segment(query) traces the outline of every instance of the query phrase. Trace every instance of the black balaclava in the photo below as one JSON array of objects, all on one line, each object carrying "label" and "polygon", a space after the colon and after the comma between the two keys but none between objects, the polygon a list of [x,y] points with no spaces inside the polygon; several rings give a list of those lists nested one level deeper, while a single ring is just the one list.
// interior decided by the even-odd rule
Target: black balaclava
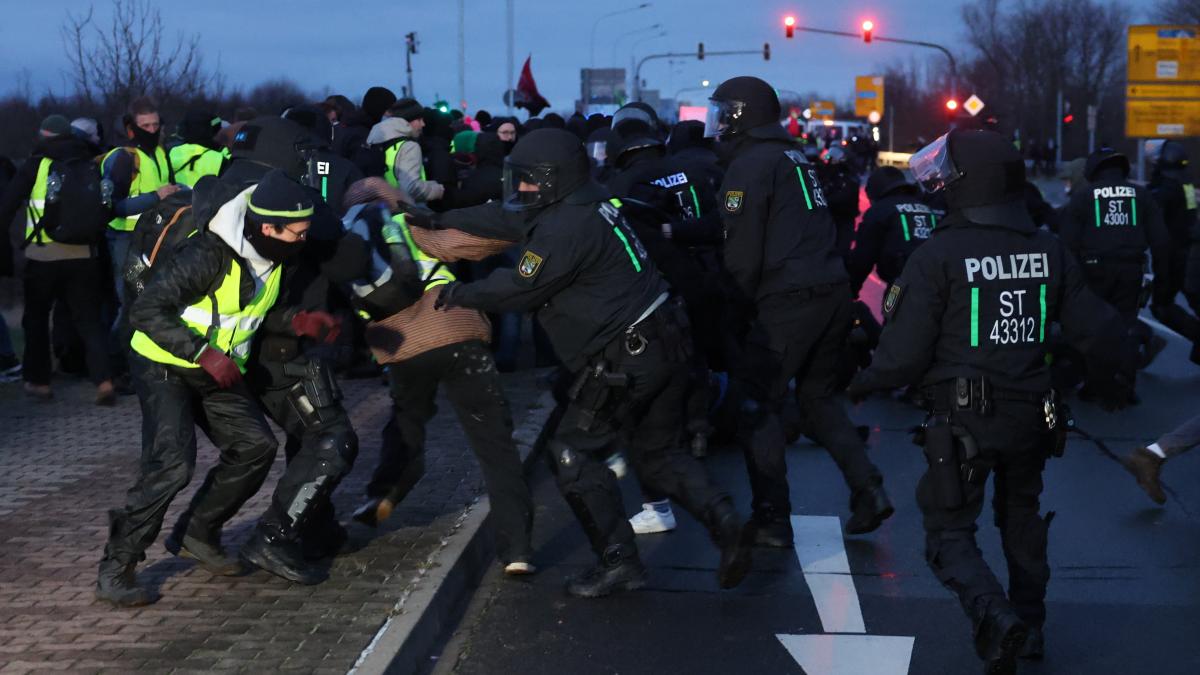
[{"label": "black balaclava", "polygon": [[276,263],[283,263],[292,259],[303,250],[305,240],[285,241],[262,234],[262,225],[284,226],[289,223],[312,220],[314,212],[313,201],[303,186],[291,179],[282,170],[272,170],[262,178],[250,196],[244,223],[244,236],[261,256]]},{"label": "black balaclava", "polygon": [[160,144],[161,136],[161,131],[151,132],[146,131],[131,121],[128,126],[131,131],[133,144],[148,155],[153,157],[156,149]]}]

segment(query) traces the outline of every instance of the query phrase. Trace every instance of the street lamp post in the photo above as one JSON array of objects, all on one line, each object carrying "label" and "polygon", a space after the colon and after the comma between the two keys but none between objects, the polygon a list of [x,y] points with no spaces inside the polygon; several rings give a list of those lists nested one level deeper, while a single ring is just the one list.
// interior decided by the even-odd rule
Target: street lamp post
[{"label": "street lamp post", "polygon": [[607,18],[643,9],[650,7],[652,3],[648,2],[644,2],[636,6],[614,11],[603,15],[597,18],[593,25],[591,33],[590,48],[591,57],[590,62],[591,69],[595,69],[595,43],[596,31],[600,22]]},{"label": "street lamp post", "polygon": [[[948,58],[951,74],[951,96],[957,101],[957,65],[954,56],[947,48],[940,44],[923,41],[884,37],[872,34],[870,39],[875,41],[909,45],[935,49],[943,53]],[[864,39],[864,34],[824,29],[796,25],[786,27],[789,31],[798,30],[807,32],[848,37],[859,39]],[[864,31],[869,34],[874,27],[873,22],[863,22],[872,24],[868,31],[864,24]]]},{"label": "street lamp post", "polygon": [[626,32],[619,36],[613,41],[610,59],[610,63],[615,67],[618,63],[617,56],[618,48],[621,42],[627,38],[650,31],[661,29],[662,25],[658,23],[651,25],[642,27]]}]

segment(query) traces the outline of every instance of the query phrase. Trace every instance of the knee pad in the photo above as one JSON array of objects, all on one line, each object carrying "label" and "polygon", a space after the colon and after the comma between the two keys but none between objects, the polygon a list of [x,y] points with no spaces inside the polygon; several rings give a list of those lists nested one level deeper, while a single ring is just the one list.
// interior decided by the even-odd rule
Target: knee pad
[{"label": "knee pad", "polygon": [[319,461],[331,463],[339,467],[337,474],[347,473],[353,466],[358,454],[358,437],[352,429],[347,428],[324,432],[318,435],[315,445],[316,455]]},{"label": "knee pad", "polygon": [[560,486],[565,487],[577,483],[582,475],[584,459],[580,453],[561,441],[552,439],[547,444],[548,457],[551,463],[551,468]]}]

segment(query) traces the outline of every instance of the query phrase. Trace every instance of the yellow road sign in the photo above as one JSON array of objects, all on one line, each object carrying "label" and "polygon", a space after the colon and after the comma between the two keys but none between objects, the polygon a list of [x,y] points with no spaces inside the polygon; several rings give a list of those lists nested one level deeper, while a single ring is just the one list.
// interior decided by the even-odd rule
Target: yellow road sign
[{"label": "yellow road sign", "polygon": [[855,83],[855,117],[869,117],[873,111],[881,115],[885,112],[884,91],[884,78],[880,76],[856,76]]},{"label": "yellow road sign", "polygon": [[813,119],[835,119],[836,107],[834,103],[830,101],[815,101],[810,105]]},{"label": "yellow road sign", "polygon": [[1126,112],[1126,136],[1131,138],[1176,137],[1200,135],[1200,100],[1137,100],[1127,99]]},{"label": "yellow road sign", "polygon": [[1127,84],[1127,97],[1134,99],[1200,99],[1200,84],[1139,84]]},{"label": "yellow road sign", "polygon": [[1190,25],[1145,25],[1128,27],[1128,37],[1127,80],[1131,82],[1195,81],[1200,80],[1200,26]]}]

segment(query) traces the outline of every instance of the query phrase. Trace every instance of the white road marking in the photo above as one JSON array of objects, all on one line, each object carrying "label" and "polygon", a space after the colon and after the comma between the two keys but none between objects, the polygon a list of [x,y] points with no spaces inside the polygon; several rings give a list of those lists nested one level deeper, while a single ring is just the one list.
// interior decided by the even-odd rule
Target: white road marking
[{"label": "white road marking", "polygon": [[840,519],[835,516],[808,516],[792,515],[791,519],[794,532],[794,548],[818,611],[824,631],[830,633],[866,633],[859,601],[845,551]]},{"label": "white road marking", "polygon": [[860,635],[787,635],[781,634],[776,636],[792,656],[808,675],[907,675],[909,668],[914,641],[912,637]]},{"label": "white road marking", "polygon": [[808,675],[907,675],[915,637],[867,635],[860,604],[845,548],[840,518],[833,516],[812,516],[792,515],[791,520],[794,533],[794,548],[818,612],[824,634],[808,635],[776,634],[777,638]]}]

